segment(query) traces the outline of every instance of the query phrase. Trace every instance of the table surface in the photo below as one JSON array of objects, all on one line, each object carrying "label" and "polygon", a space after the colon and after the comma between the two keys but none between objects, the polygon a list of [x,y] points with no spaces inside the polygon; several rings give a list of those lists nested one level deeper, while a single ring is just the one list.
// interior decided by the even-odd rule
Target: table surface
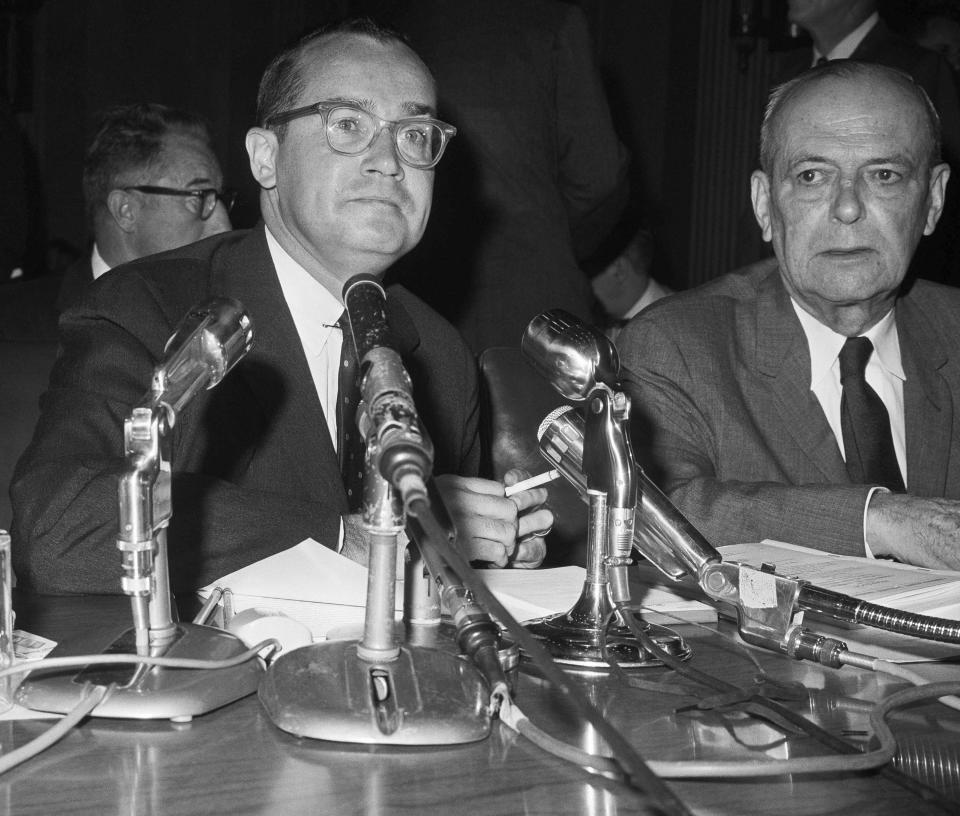
[{"label": "table surface", "polygon": [[[53,747],[0,777],[0,812],[15,814],[305,814],[591,814],[651,814],[656,812],[639,793],[547,754],[497,721],[485,741],[439,748],[354,745],[298,738],[276,728],[254,694],[185,723],[89,718]],[[693,813],[750,816],[810,814],[919,814],[960,812],[960,713],[933,702],[899,712],[890,719],[900,747],[895,765],[923,782],[918,786],[900,772],[828,773],[733,780],[670,780],[668,785]],[[710,695],[665,668],[634,671],[642,689],[602,673],[576,678],[591,700],[646,760],[785,758],[832,753],[809,736],[791,736],[739,710],[678,710]],[[862,701],[874,701],[906,686],[904,682],[851,668],[826,669],[759,650],[749,652],[771,680],[805,685],[790,705],[833,734],[862,747],[870,737]],[[130,626],[129,601],[120,597],[42,598],[15,595],[18,627],[64,642],[93,627],[117,634]],[[582,725],[562,696],[532,673],[520,672],[516,700],[531,720],[554,735],[586,748],[595,741],[591,727]],[[677,626],[694,650],[691,665],[745,688],[751,687],[760,671],[745,651],[710,629]],[[0,721],[0,743],[5,752],[49,729],[50,720]],[[957,665],[929,666],[933,679],[956,679],[960,674]]]}]

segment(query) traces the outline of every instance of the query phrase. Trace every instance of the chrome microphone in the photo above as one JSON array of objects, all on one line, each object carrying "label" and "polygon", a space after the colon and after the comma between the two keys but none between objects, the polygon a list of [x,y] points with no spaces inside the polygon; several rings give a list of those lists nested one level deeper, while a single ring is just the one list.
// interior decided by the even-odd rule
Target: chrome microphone
[{"label": "chrome microphone", "polygon": [[619,379],[620,363],[617,350],[609,338],[597,329],[584,323],[573,315],[561,309],[552,309],[537,315],[528,325],[521,341],[521,351],[534,367],[563,397],[580,403],[588,398],[598,382],[616,389]]},{"label": "chrome microphone", "polygon": [[359,428],[367,443],[368,453],[373,452],[376,468],[385,480],[398,490],[406,507],[416,498],[427,498],[426,483],[432,471],[433,459],[433,446],[421,427],[413,397],[411,378],[403,365],[387,320],[385,291],[375,277],[357,274],[346,283],[343,290],[343,299],[360,363],[362,407],[358,421]]},{"label": "chrome microphone", "polygon": [[581,467],[588,490],[601,492],[606,495],[610,556],[629,559],[632,545],[635,508],[638,500],[634,458],[626,430],[630,404],[619,390],[619,359],[616,349],[605,335],[564,310],[556,309],[541,313],[529,323],[521,343],[522,352],[539,372],[566,398],[587,404],[586,410],[590,419],[586,426]]},{"label": "chrome microphone", "polygon": [[[682,514],[638,466],[637,477],[640,499],[633,525],[633,547],[672,580],[679,580],[686,574],[699,575],[704,565],[721,561],[720,554]],[[585,422],[583,416],[571,406],[561,406],[546,416],[537,431],[541,455],[571,483],[586,501],[587,481],[583,468]]]},{"label": "chrome microphone", "polygon": [[188,312],[166,344],[164,357],[155,368],[150,392],[145,398],[145,407],[154,408],[162,405],[167,408],[168,422],[172,425],[177,414],[199,390],[213,388],[250,349],[253,341],[253,325],[242,304],[232,299],[215,297]]}]

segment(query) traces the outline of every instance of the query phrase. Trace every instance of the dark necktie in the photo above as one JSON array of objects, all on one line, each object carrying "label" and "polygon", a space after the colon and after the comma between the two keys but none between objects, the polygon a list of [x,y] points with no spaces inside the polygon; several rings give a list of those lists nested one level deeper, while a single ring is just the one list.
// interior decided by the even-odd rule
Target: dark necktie
[{"label": "dark necktie", "polygon": [[360,400],[359,365],[348,318],[344,311],[337,325],[342,329],[342,338],[337,405],[338,453],[342,477],[350,513],[359,512],[362,506],[362,494],[365,446],[356,423],[357,408]]},{"label": "dark necktie", "polygon": [[866,365],[873,351],[873,344],[865,337],[847,338],[839,356],[841,385],[841,426],[848,474],[854,483],[883,485],[894,491],[903,492],[905,487],[896,457],[887,411],[881,399],[865,380]]}]

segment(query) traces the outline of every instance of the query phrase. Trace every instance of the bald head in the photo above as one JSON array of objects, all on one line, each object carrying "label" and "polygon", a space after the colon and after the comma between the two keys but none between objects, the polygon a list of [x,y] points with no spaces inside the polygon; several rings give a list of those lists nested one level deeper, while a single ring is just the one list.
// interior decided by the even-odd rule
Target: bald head
[{"label": "bald head", "polygon": [[[409,46],[403,36],[394,30],[384,27],[367,18],[358,18],[322,27],[304,36],[297,42],[277,55],[266,68],[260,82],[257,101],[257,122],[264,127],[270,118],[276,114],[297,107],[303,99],[310,78],[308,68],[327,55],[337,53],[337,42],[357,37],[369,39],[383,45],[394,45],[409,53],[410,57],[420,63],[424,73],[432,79],[432,73]],[[274,128],[279,138],[283,138],[287,126],[281,124]]]},{"label": "bald head", "polygon": [[851,60],[835,60],[807,71],[794,79],[775,88],[769,98],[760,134],[760,152],[761,168],[767,173],[772,172],[778,152],[785,140],[782,124],[798,107],[813,102],[814,106],[819,106],[825,101],[849,89],[862,89],[867,98],[881,98],[902,106],[910,122],[916,122],[917,151],[926,158],[929,167],[941,161],[941,132],[939,116],[926,93],[910,76],[895,69],[876,64]]}]

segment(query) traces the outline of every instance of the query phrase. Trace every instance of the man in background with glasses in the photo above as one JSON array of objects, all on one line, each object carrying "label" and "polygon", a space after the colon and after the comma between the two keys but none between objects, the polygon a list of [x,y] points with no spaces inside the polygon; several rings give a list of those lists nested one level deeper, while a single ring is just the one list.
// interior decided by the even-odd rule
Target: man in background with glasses
[{"label": "man in background with glasses", "polygon": [[[262,223],[252,230],[231,232],[128,265],[122,274],[106,276],[61,321],[63,349],[35,436],[13,478],[15,568],[22,587],[46,592],[118,592],[121,570],[116,545],[117,486],[124,418],[142,397],[176,323],[196,303],[216,294],[243,302],[254,325],[254,348],[215,389],[198,395],[177,421],[171,445],[173,515],[167,532],[173,590],[193,590],[309,538],[365,563],[356,490],[351,487],[348,453],[356,450],[355,403],[345,405],[339,370],[356,359],[344,354],[342,285],[360,272],[380,277],[421,239],[429,216],[435,168],[456,129],[435,118],[436,90],[428,68],[399,37],[364,20],[317,32],[276,57],[266,69],[258,97],[258,123],[245,138],[252,174],[260,186]],[[545,556],[543,536],[553,522],[543,487],[505,496],[504,483],[476,478],[480,462],[478,377],[474,356],[452,326],[402,287],[389,286],[387,316],[412,384],[419,415],[433,442],[435,480],[460,535],[458,541],[467,557],[499,566],[537,566]],[[509,485],[526,475],[515,469],[504,476]]]},{"label": "man in background with glasses", "polygon": [[91,254],[67,269],[56,304],[59,312],[75,302],[87,285],[113,267],[155,253],[173,249],[231,229],[229,214],[235,194],[223,190],[223,175],[214,153],[209,129],[203,119],[191,113],[155,103],[139,103],[111,108],[101,114],[98,129],[84,157],[83,185],[85,204],[93,235]]}]

